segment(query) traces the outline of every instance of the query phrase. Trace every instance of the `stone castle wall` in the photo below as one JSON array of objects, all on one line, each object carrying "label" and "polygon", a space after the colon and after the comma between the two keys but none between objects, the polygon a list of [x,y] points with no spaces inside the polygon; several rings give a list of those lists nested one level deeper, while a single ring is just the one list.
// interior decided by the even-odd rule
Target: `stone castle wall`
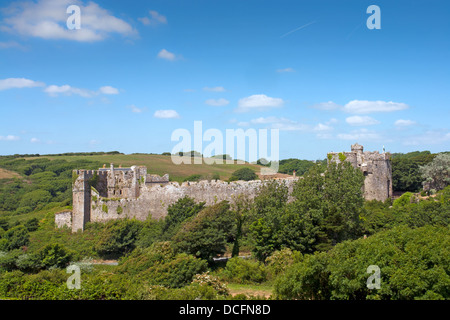
[{"label": "stone castle wall", "polygon": [[[90,221],[97,222],[103,222],[114,219],[127,218],[135,218],[139,220],[145,220],[149,216],[155,219],[164,218],[167,214],[167,208],[181,198],[188,196],[199,202],[204,202],[208,205],[212,205],[218,202],[225,200],[232,202],[241,194],[246,194],[249,198],[253,198],[256,194],[263,182],[259,180],[254,181],[237,181],[233,182],[215,181],[185,182],[180,185],[176,182],[172,182],[162,186],[158,184],[153,186],[143,186],[140,190],[140,196],[135,199],[114,198],[112,199],[98,197],[94,190],[92,196],[93,200],[91,210]],[[296,179],[282,179],[292,191],[293,184]]]},{"label": "stone castle wall", "polygon": [[[250,181],[236,181],[232,182],[216,181],[185,182],[181,184],[174,182],[169,182],[169,175],[164,175],[163,177],[147,174],[147,168],[134,166],[130,168],[116,168],[111,164],[110,168],[102,168],[98,170],[75,170],[73,186],[73,210],[71,216],[66,213],[57,215],[54,220],[58,227],[64,225],[71,227],[73,232],[83,230],[86,222],[105,222],[113,219],[132,218],[143,220],[150,216],[155,219],[164,218],[167,214],[167,208],[181,198],[188,196],[199,202],[205,202],[208,206],[224,200],[232,202],[240,195],[244,194],[251,198],[255,197],[259,189],[264,182],[260,180]],[[364,197],[368,200],[374,199],[383,201],[392,196],[392,171],[388,153],[364,152],[362,146],[354,144],[351,152],[333,153],[328,153],[328,160],[334,162],[347,161],[364,173]],[[297,177],[277,180],[287,184],[291,193]]]}]

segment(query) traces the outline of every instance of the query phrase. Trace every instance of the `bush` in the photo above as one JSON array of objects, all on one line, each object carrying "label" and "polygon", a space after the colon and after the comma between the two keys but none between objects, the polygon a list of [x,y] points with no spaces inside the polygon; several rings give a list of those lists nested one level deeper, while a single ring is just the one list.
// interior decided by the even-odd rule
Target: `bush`
[{"label": "bush", "polygon": [[28,245],[29,241],[29,237],[28,230],[22,225],[14,227],[5,232],[0,242],[0,251],[8,251],[21,248],[22,247]]},{"label": "bush", "polygon": [[202,176],[199,174],[195,174],[191,175],[183,180],[185,182],[196,182],[200,180]]},{"label": "bush", "polygon": [[20,207],[29,207],[33,209],[33,210],[40,204],[45,204],[49,202],[52,198],[52,197],[51,193],[45,190],[34,190],[24,195],[20,202]]},{"label": "bush", "polygon": [[107,222],[99,233],[99,240],[94,248],[100,255],[115,257],[120,256],[132,251],[135,247],[135,243],[142,227],[143,223],[135,220],[122,219],[124,220],[115,220]]},{"label": "bush", "polygon": [[207,207],[201,211],[194,217],[186,222],[172,239],[175,247],[178,251],[188,253],[211,262],[213,258],[225,252],[228,241],[233,239],[236,224],[236,220],[234,214],[230,210],[229,202],[223,201],[220,203]]},{"label": "bush", "polygon": [[266,268],[270,274],[273,279],[280,274],[285,273],[286,269],[294,263],[301,261],[302,257],[301,253],[297,251],[293,251],[288,248],[284,248],[284,249],[276,251],[270,256],[266,260]]},{"label": "bush", "polygon": [[244,284],[261,283],[267,280],[267,272],[263,264],[255,260],[250,259],[246,259],[238,257],[235,257],[228,260],[226,266],[221,273],[222,276],[226,281]]},{"label": "bush", "polygon": [[[450,256],[448,250],[450,244],[449,227],[437,227],[429,226],[413,229],[404,226],[400,226],[386,231],[382,231],[365,239],[346,241],[337,245],[330,251],[312,255],[305,255],[303,260],[291,266],[286,273],[278,278],[275,285],[275,292],[280,299],[326,299],[360,300],[367,299],[398,300],[429,299],[450,299]],[[381,279],[381,287],[377,290],[371,290],[366,287],[369,276],[367,269],[371,264],[380,267]]]},{"label": "bush", "polygon": [[242,168],[233,172],[232,176],[230,179],[232,178],[236,180],[243,180],[245,181],[256,180],[258,177],[254,171],[252,169],[248,168]]},{"label": "bush", "polygon": [[154,244],[149,248],[144,249],[138,248],[134,250],[131,254],[120,261],[119,272],[135,279],[144,279],[144,283],[150,285],[162,285],[168,287],[175,288],[184,286],[190,283],[195,275],[206,271],[207,265],[206,261],[198,259],[190,255],[182,253],[177,255],[171,247],[169,242],[160,242]]}]

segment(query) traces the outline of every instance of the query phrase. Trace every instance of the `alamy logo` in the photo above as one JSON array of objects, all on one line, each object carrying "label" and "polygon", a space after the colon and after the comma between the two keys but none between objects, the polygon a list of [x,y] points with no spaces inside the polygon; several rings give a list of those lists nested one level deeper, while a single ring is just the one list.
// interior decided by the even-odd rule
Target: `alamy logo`
[{"label": "alamy logo", "polygon": [[381,272],[380,268],[376,265],[370,265],[365,272],[370,274],[373,273],[367,280],[366,284],[368,289],[380,289],[381,287]]},{"label": "alamy logo", "polygon": [[71,265],[67,267],[66,272],[69,274],[73,273],[67,280],[67,288],[71,290],[76,289],[81,289],[81,270],[80,266],[76,265]]},{"label": "alamy logo", "polygon": [[[218,129],[209,129],[203,132],[202,121],[194,121],[194,131],[192,136],[190,131],[186,129],[176,129],[171,136],[171,141],[181,141],[172,148],[172,162],[175,164],[192,164],[192,158],[194,164],[224,164],[224,158],[217,155],[229,155],[225,161],[226,165],[235,163],[234,159],[238,159],[236,164],[241,164],[245,163],[244,159],[251,163],[256,163],[258,159],[270,159],[270,166],[261,168],[261,174],[266,175],[277,173],[279,166],[279,129],[270,129],[270,158],[269,156],[268,129],[259,129],[258,132],[254,129],[226,129],[224,134]],[[193,150],[202,153],[203,157],[192,157],[189,152]],[[207,146],[203,147],[203,142],[210,142]]]},{"label": "alamy logo", "polygon": [[77,30],[81,29],[81,10],[79,6],[75,5],[71,5],[67,8],[66,12],[67,14],[71,14],[68,18],[66,23],[68,30],[72,30],[76,29]]},{"label": "alamy logo", "polygon": [[367,20],[366,24],[368,29],[372,30],[373,29],[381,29],[381,11],[379,6],[375,5],[370,5],[367,9],[366,13],[371,14],[372,14]]}]

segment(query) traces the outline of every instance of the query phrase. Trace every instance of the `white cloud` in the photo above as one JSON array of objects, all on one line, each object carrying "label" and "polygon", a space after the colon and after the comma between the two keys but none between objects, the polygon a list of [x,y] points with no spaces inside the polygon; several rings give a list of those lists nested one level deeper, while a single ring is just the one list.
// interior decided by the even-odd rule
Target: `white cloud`
[{"label": "white cloud", "polygon": [[[5,11],[7,16],[2,22],[0,29],[2,31],[46,39],[57,40],[63,39],[84,42],[101,41],[108,37],[109,34],[116,33],[126,36],[136,35],[137,31],[129,24],[123,20],[116,17],[106,10],[102,8],[95,2],[90,2],[85,6],[81,0],[37,0],[39,1],[20,2],[16,2],[11,5]],[[75,30],[70,30],[67,26],[67,20],[70,15],[65,12],[70,5],[76,5],[80,7],[81,15],[81,29]]]},{"label": "white cloud", "polygon": [[342,133],[337,135],[338,140],[339,139],[346,140],[352,140],[356,141],[358,140],[362,141],[373,140],[380,140],[381,136],[377,133],[376,132],[368,130],[364,128],[359,130],[355,130],[349,133]]},{"label": "white cloud", "polygon": [[357,114],[365,114],[377,112],[390,112],[404,110],[409,108],[408,104],[403,103],[399,103],[390,101],[389,102],[381,101],[354,100],[346,104],[343,108],[345,112]]},{"label": "white cloud", "polygon": [[396,121],[395,122],[395,126],[402,127],[410,126],[416,124],[416,122],[411,120],[406,120],[400,119]]},{"label": "white cloud", "polygon": [[341,106],[331,101],[329,101],[327,102],[319,103],[312,106],[312,108],[318,109],[321,110],[332,110],[339,109],[343,106]]},{"label": "white cloud", "polygon": [[15,48],[23,49],[24,47],[15,41],[9,41],[5,42],[0,42],[0,49],[4,49]]},{"label": "white cloud", "polygon": [[30,142],[33,143],[40,143],[41,142],[40,139],[34,137],[30,139]]},{"label": "white cloud", "polygon": [[292,68],[286,68],[282,69],[277,69],[276,71],[279,73],[289,73],[294,72],[296,71]]},{"label": "white cloud", "polygon": [[223,98],[219,98],[221,99],[209,99],[205,101],[205,104],[212,106],[224,106],[229,104],[229,101]]},{"label": "white cloud", "polygon": [[20,140],[20,137],[12,135],[8,135],[6,136],[0,136],[0,141],[15,141]]},{"label": "white cloud", "polygon": [[379,121],[371,117],[367,116],[359,116],[355,115],[357,116],[346,117],[346,122],[350,125],[354,126],[358,126],[375,125],[380,123]]},{"label": "white cloud", "polygon": [[61,94],[69,96],[74,95],[72,94],[78,95],[85,98],[89,98],[95,95],[95,93],[89,90],[72,87],[69,85],[64,85],[60,86],[54,85],[50,85],[43,91],[49,94],[50,96],[55,97]]},{"label": "white cloud", "polygon": [[296,121],[291,120],[283,117],[277,117],[272,116],[268,117],[262,117],[250,120],[250,124],[263,124],[267,125],[271,128],[274,129],[278,129],[281,131],[305,131],[310,129],[309,125],[302,124]]},{"label": "white cloud", "polygon": [[146,109],[142,108],[139,108],[134,105],[131,105],[126,108],[130,108],[133,113],[141,113]]},{"label": "white cloud", "polygon": [[158,53],[157,57],[161,59],[170,60],[168,61],[173,61],[177,59],[177,57],[174,53],[170,52],[165,49],[163,49]]},{"label": "white cloud", "polygon": [[43,90],[52,97],[56,97],[59,95],[64,95],[69,96],[74,95],[78,95],[85,98],[90,98],[95,96],[99,94],[110,95],[114,95],[119,94],[119,90],[113,87],[109,86],[102,86],[97,92],[86,89],[78,88],[67,85],[58,86],[56,85],[50,85]]},{"label": "white cloud", "polygon": [[283,99],[279,98],[275,98],[269,97],[263,94],[254,95],[240,99],[238,102],[238,108],[234,111],[239,112],[246,112],[252,110],[266,110],[272,108],[276,108],[281,107],[284,103]]},{"label": "white cloud", "polygon": [[339,120],[335,118],[331,118],[330,120],[325,123],[325,124],[329,125],[330,124],[334,124],[339,122]]},{"label": "white cloud", "polygon": [[333,130],[333,127],[330,126],[325,124],[320,123],[318,124],[314,127],[314,131],[319,132],[324,132]]},{"label": "white cloud", "polygon": [[164,16],[158,13],[157,11],[151,10],[150,12],[149,10],[150,17],[148,17],[138,18],[138,20],[142,22],[145,25],[150,25],[154,26],[160,24],[167,24],[167,18]]},{"label": "white cloud", "polygon": [[425,146],[441,144],[450,141],[450,132],[447,130],[429,130],[422,134],[408,137],[403,141],[403,144],[409,146],[416,146],[421,145]]},{"label": "white cloud", "polygon": [[180,118],[179,114],[174,110],[157,110],[156,112],[155,110],[154,116],[155,118],[168,119]]},{"label": "white cloud", "polygon": [[119,94],[119,90],[113,87],[109,86],[104,86],[99,89],[100,93],[108,95],[114,95]]},{"label": "white cloud", "polygon": [[6,79],[0,80],[0,91],[5,90],[16,88],[28,88],[45,86],[45,84],[41,82],[38,82],[31,80],[23,78],[10,78]]},{"label": "white cloud", "polygon": [[217,87],[204,87],[203,90],[209,92],[224,92],[226,91],[224,87],[219,86]]}]

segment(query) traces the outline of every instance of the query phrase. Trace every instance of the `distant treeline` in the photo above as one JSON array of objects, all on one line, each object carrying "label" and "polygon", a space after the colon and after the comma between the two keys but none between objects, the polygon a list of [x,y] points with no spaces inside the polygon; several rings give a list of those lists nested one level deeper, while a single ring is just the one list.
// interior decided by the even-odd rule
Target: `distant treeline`
[{"label": "distant treeline", "polygon": [[68,153],[48,154],[41,155],[39,154],[20,154],[8,155],[0,156],[0,158],[13,158],[11,159],[20,158],[40,157],[42,156],[85,156],[106,155],[111,155],[124,154],[118,151],[111,151],[109,152],[74,152]]}]

